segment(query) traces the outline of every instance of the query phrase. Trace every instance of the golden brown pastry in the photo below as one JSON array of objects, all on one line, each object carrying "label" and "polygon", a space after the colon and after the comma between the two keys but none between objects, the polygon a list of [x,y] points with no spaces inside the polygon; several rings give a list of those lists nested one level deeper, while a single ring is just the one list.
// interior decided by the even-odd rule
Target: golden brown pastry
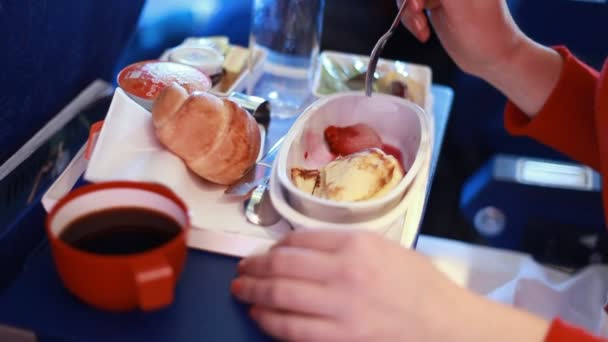
[{"label": "golden brown pastry", "polygon": [[259,128],[254,118],[234,102],[201,92],[194,92],[190,96],[184,88],[174,83],[164,89],[156,100],[152,109],[153,121],[158,139],[171,151],[184,160],[189,168],[198,175],[211,182],[224,185],[229,185],[240,179],[244,172],[254,164],[258,156],[261,143]]}]

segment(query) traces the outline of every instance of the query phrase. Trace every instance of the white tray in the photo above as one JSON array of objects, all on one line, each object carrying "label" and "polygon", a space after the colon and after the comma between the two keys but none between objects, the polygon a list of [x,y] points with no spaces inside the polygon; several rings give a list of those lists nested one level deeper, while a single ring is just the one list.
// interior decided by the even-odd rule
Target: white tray
[{"label": "white tray", "polygon": [[[98,182],[108,180],[134,180],[159,182],[169,187],[185,200],[189,207],[193,218],[193,227],[190,231],[188,241],[190,247],[233,256],[245,256],[266,249],[291,230],[284,220],[272,227],[264,228],[249,223],[245,220],[241,201],[228,201],[223,195],[223,188],[205,182],[189,172],[181,160],[166,150],[156,141],[150,121],[150,114],[135,103],[118,88],[89,162],[84,159],[84,150],[80,151],[68,167],[44,195],[42,202],[48,212],[57,200],[70,191],[81,175],[86,172],[85,179],[92,182]],[[431,157],[427,161],[412,186],[412,190],[418,198],[407,211],[403,225],[391,228],[385,236],[400,243],[406,247],[410,247],[417,236],[427,192],[429,170]],[[143,172],[143,170],[152,170],[155,172]]]}]

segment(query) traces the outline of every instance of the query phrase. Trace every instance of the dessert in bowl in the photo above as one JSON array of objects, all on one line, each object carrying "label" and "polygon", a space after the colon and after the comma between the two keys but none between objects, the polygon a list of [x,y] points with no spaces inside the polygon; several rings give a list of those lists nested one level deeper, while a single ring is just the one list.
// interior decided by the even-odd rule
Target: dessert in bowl
[{"label": "dessert in bowl", "polygon": [[362,92],[349,92],[330,96],[317,101],[305,111],[290,130],[280,151],[275,164],[277,179],[286,203],[296,211],[310,218],[330,223],[355,223],[373,220],[387,214],[401,203],[409,187],[419,171],[424,158],[428,158],[428,153],[421,153],[429,149],[429,126],[425,111],[410,101],[390,95],[378,94],[368,97]]},{"label": "dessert in bowl", "polygon": [[273,206],[282,217],[296,230],[313,230],[317,229],[336,230],[364,230],[371,231],[382,234],[386,234],[394,227],[398,225],[401,226],[404,222],[406,211],[411,202],[417,198],[414,193],[406,193],[397,205],[382,215],[366,220],[354,222],[347,222],[346,218],[343,222],[330,222],[305,215],[292,207],[287,201],[284,189],[279,183],[278,177],[276,168],[274,169],[269,182],[269,193]]}]

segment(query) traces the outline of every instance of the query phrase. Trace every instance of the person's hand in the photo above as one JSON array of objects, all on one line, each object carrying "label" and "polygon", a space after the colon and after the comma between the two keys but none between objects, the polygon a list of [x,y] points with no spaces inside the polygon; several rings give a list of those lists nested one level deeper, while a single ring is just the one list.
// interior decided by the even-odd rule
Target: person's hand
[{"label": "person's hand", "polygon": [[[275,246],[267,253],[245,259],[239,265],[239,275],[232,285],[232,292],[238,299],[252,304],[251,315],[267,333],[280,339],[295,341],[458,341],[485,341],[490,340],[527,341],[520,335],[515,336],[510,328],[501,336],[493,336],[501,333],[501,329],[486,330],[498,324],[485,322],[496,310],[488,308],[487,302],[456,286],[437,270],[425,257],[372,233],[314,232],[294,232]],[[540,330],[532,327],[525,333],[536,333],[535,340],[540,341],[547,326],[541,326]]]},{"label": "person's hand", "polygon": [[[505,0],[407,0],[407,5],[401,21],[421,41],[428,40],[431,30],[425,11],[443,46],[454,61],[462,70],[485,80],[499,90],[524,112],[532,117],[540,110],[558,81],[562,65],[562,58],[557,52],[533,41],[522,33],[512,19]],[[404,0],[397,0],[398,6]]]},{"label": "person's hand", "polygon": [[[425,11],[427,11],[433,27],[446,50],[457,64],[465,71],[480,76],[488,69],[495,65],[508,61],[510,57],[517,49],[525,38],[512,19],[505,0],[407,0],[406,11],[402,18],[402,22],[419,40],[424,41],[428,40],[431,30]],[[404,0],[397,0],[399,6]]]},{"label": "person's hand", "polygon": [[234,281],[232,289],[237,298],[253,304],[252,315],[262,328],[275,337],[291,340],[314,341],[395,341],[400,340],[415,341],[424,338],[427,332],[422,329],[407,329],[408,325],[422,327],[429,324],[426,315],[436,303],[432,300],[433,296],[450,293],[453,286],[423,257],[372,233],[316,232],[298,232],[288,236],[268,253],[243,260],[239,266],[239,277]]}]

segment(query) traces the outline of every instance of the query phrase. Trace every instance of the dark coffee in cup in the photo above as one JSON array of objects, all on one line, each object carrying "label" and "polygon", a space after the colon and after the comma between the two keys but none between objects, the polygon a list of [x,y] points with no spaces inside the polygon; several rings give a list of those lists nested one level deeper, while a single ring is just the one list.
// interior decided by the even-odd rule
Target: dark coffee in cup
[{"label": "dark coffee in cup", "polygon": [[172,218],[161,212],[149,209],[137,207],[120,207],[106,209],[89,213],[78,218],[69,224],[59,236],[61,240],[80,250],[92,253],[106,255],[126,255],[144,252],[158,247],[175,238],[181,231],[181,225]]},{"label": "dark coffee in cup", "polygon": [[188,210],[184,202],[169,189],[159,184],[124,181],[114,181],[86,185],[70,192],[57,202],[47,216],[46,229],[57,272],[68,290],[83,301],[97,308],[115,311],[124,311],[138,308],[145,311],[160,309],[173,303],[175,286],[184,267],[187,254],[186,236],[190,225]]}]

